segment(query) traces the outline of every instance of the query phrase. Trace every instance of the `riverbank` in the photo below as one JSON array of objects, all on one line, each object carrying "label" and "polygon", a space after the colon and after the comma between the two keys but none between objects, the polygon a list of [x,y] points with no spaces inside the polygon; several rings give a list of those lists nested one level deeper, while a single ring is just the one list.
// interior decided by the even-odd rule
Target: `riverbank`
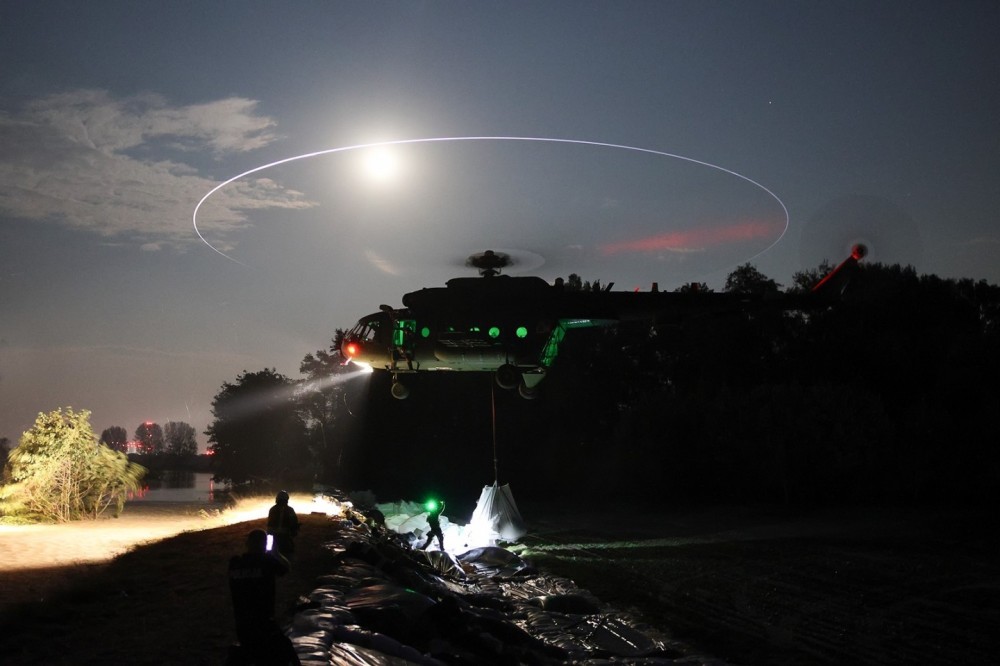
[{"label": "riverbank", "polygon": [[[240,553],[248,530],[264,526],[265,518],[229,524],[220,515],[202,514],[203,507],[141,506],[126,511],[123,517],[80,524],[9,529],[0,539],[0,552],[5,558],[0,573],[0,664],[130,664],[223,664],[227,648],[235,639],[226,570],[230,556]],[[336,528],[328,516],[304,514],[292,571],[280,581],[277,606],[287,620],[299,596],[312,590],[317,577],[333,568],[333,554],[322,546],[330,541]],[[100,561],[97,554],[118,550],[128,550],[111,561]],[[43,544],[54,539],[55,546]]]},{"label": "riverbank", "polygon": [[[573,580],[605,602],[636,615],[667,636],[719,660],[739,664],[861,663],[992,664],[1000,646],[993,629],[1000,621],[1000,565],[995,556],[1000,537],[992,530],[989,511],[845,511],[791,515],[779,510],[738,508],[684,509],[652,513],[631,508],[601,507],[584,515],[576,508],[524,505],[530,531],[519,550],[529,561]],[[147,507],[114,520],[82,525],[17,528],[0,534],[0,664],[220,664],[233,635],[225,572],[227,558],[241,550],[245,533],[264,519],[213,526],[212,520],[223,518],[190,506],[171,517],[167,507]],[[318,577],[336,569],[332,553],[324,545],[343,537],[336,522],[302,509],[304,526],[291,575],[281,581],[279,606],[287,621],[299,595],[311,593]],[[111,551],[126,532],[144,542],[169,524],[179,533],[103,563],[80,559],[89,547]],[[23,533],[66,530],[62,550],[45,555]],[[101,528],[114,529],[106,540]]]}]

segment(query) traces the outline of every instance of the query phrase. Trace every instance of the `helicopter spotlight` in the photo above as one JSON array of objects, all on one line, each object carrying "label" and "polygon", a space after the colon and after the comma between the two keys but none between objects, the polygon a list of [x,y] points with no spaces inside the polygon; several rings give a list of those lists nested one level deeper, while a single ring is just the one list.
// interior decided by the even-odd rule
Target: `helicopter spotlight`
[{"label": "helicopter spotlight", "polygon": [[341,351],[350,362],[369,365],[373,370],[392,372],[392,396],[404,400],[410,393],[399,377],[411,373],[438,371],[493,373],[497,384],[504,389],[517,389],[524,399],[536,398],[539,386],[557,356],[565,335],[574,329],[612,326],[624,321],[667,319],[675,320],[698,315],[770,309],[791,310],[824,307],[843,291],[859,261],[866,255],[866,247],[857,244],[850,255],[806,294],[787,294],[777,298],[758,295],[706,292],[612,292],[609,286],[602,291],[566,291],[561,283],[551,285],[538,276],[504,276],[501,271],[512,264],[509,255],[488,250],[470,257],[466,265],[477,269],[482,277],[458,277],[447,281],[445,287],[426,288],[403,295],[401,309],[382,304],[380,311],[363,317],[344,337]]}]

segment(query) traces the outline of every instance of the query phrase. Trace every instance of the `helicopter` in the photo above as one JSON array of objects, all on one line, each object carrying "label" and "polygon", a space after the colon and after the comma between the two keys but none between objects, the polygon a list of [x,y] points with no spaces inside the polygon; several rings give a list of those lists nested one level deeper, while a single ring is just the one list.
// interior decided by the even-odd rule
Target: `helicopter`
[{"label": "helicopter", "polygon": [[613,326],[625,321],[675,319],[706,314],[779,308],[786,311],[827,306],[845,287],[858,263],[868,252],[861,244],[854,246],[849,256],[816,284],[809,293],[774,296],[696,291],[660,292],[656,284],[647,292],[611,291],[612,283],[598,291],[568,290],[559,279],[553,285],[538,276],[513,276],[501,273],[514,262],[509,254],[489,250],[469,256],[465,265],[478,270],[481,277],[458,277],[448,280],[445,287],[424,288],[402,296],[403,309],[381,304],[380,311],[363,317],[344,336],[340,351],[348,362],[392,373],[391,396],[404,400],[410,393],[400,377],[409,373],[446,371],[494,373],[497,386],[510,390],[517,388],[521,396],[530,400],[538,395],[538,387],[551,367],[569,330]]}]

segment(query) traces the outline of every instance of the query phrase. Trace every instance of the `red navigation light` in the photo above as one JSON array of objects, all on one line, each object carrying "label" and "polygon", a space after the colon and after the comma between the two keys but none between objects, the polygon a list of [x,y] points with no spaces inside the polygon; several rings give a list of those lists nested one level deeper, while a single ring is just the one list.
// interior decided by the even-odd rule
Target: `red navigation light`
[{"label": "red navigation light", "polygon": [[350,342],[345,344],[343,350],[346,355],[352,359],[358,355],[360,351],[360,346],[354,342]]}]

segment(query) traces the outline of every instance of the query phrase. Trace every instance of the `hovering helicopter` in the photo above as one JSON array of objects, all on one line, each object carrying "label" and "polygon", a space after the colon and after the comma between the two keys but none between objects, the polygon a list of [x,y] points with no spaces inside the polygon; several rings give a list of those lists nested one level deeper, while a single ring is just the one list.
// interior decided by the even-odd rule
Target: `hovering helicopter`
[{"label": "hovering helicopter", "polygon": [[551,285],[540,277],[503,275],[502,270],[513,263],[510,255],[489,250],[470,256],[465,264],[478,270],[481,277],[458,277],[447,281],[445,287],[426,288],[403,295],[401,309],[380,305],[380,311],[364,317],[344,336],[341,351],[348,361],[392,373],[392,396],[404,400],[410,393],[399,377],[408,373],[435,371],[493,372],[499,387],[519,390],[521,397],[534,398],[568,331],[575,329],[612,326],[624,321],[651,320],[743,310],[750,311],[772,308],[787,310],[819,308],[843,291],[857,263],[868,253],[863,245],[855,245],[849,257],[816,284],[809,293],[773,296],[707,292],[660,292],[655,284],[649,292],[612,292],[613,282],[600,291],[566,290],[560,280]]}]

